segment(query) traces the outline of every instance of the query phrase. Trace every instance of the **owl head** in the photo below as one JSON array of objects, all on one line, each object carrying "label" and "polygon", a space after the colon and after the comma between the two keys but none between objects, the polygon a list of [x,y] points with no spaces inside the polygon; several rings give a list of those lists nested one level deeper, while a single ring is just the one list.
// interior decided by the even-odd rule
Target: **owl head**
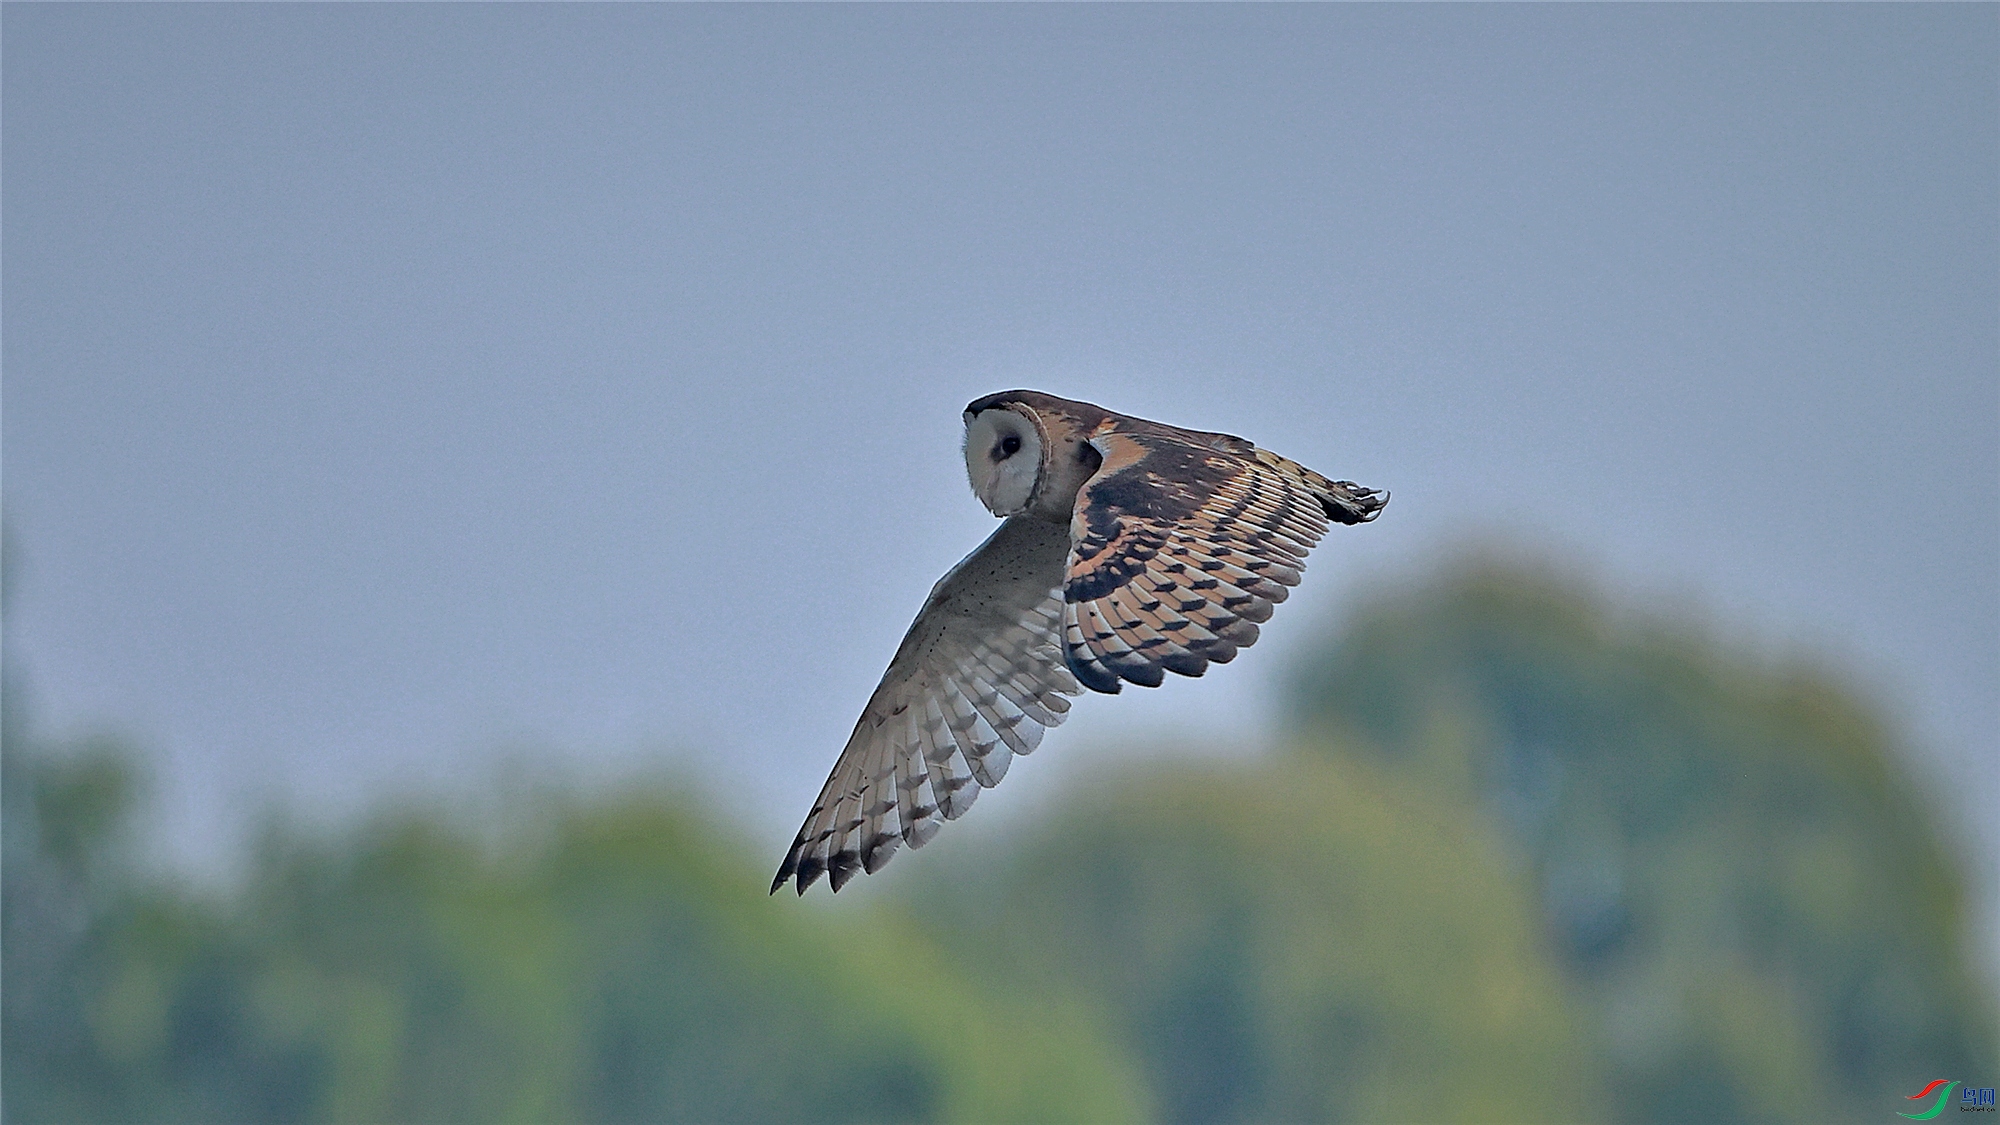
[{"label": "owl head", "polygon": [[1039,516],[1066,523],[1079,488],[1102,464],[1102,455],[1090,438],[1111,415],[1101,407],[1033,391],[1015,390],[987,396],[970,403],[965,411],[966,437],[965,454],[970,485],[978,499],[996,516],[1007,517],[1034,510]]},{"label": "owl head", "polygon": [[1041,425],[1033,410],[1021,404],[1004,404],[965,411],[965,456],[970,486],[977,497],[994,515],[1004,517],[1024,512],[1031,504],[1042,469],[1042,452],[1045,443]]}]

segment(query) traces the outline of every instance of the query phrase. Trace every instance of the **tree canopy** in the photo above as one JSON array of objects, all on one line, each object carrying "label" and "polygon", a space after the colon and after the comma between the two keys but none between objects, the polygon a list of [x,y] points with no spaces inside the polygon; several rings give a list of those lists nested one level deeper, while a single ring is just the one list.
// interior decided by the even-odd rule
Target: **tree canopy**
[{"label": "tree canopy", "polygon": [[0,746],[4,767],[4,1113],[9,1122],[248,1121],[1808,1121],[1876,1116],[1930,1079],[1994,1073],[1994,1006],[1968,955],[1965,871],[1900,765],[1891,730],[1825,673],[1751,658],[1538,568],[1474,562],[1368,601],[1296,670],[1285,749],[1259,757],[1121,763],[1030,823],[944,853],[841,907],[765,896],[766,855],[715,822],[684,788],[645,785],[607,796],[543,795],[481,825],[433,808],[386,812],[328,838],[274,830],[230,890],[205,894],[145,873],[132,813],[143,792],[135,756],[112,744],[48,747],[28,736],[10,680]]}]

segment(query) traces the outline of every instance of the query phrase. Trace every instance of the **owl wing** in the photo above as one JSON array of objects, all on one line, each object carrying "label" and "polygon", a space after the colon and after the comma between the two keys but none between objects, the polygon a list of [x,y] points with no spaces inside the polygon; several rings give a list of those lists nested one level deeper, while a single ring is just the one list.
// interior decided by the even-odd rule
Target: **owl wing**
[{"label": "owl wing", "polygon": [[1210,663],[1225,663],[1258,638],[1258,627],[1299,581],[1305,557],[1333,521],[1350,524],[1373,520],[1388,497],[1350,482],[1336,482],[1241,439],[1119,418],[1101,426],[1090,442],[1104,458],[1098,470],[1079,490],[1074,511],[1063,611],[1067,661],[1084,687],[1115,694],[1123,681],[1158,687],[1166,671],[1200,677]]},{"label": "owl wing", "polygon": [[877,688],[773,880],[773,894],[793,877],[800,895],[825,872],[835,892],[859,869],[873,874],[906,842],[920,848],[947,821],[969,809],[982,787],[993,787],[1004,777],[1013,755],[1030,753],[1047,728],[1060,724],[1080,687],[1064,663],[1061,637],[1063,568],[1070,545],[1067,529],[1053,522],[1018,516],[1009,519],[982,545],[936,584]]}]

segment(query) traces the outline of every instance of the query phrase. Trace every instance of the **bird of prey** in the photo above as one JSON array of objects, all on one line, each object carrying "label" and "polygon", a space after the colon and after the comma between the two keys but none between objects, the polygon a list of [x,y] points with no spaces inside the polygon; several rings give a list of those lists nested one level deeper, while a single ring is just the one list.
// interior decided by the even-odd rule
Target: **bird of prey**
[{"label": "bird of prey", "polygon": [[1323,476],[1236,436],[1180,428],[1033,391],[1014,390],[977,399],[964,411],[966,464],[973,493],[1003,524],[935,585],[877,687],[774,879],[772,894],[792,879],[801,895],[824,873],[836,892],[858,871],[874,873],[905,843],[919,848],[1004,776],[1014,755],[1030,753],[1083,689],[1116,694],[1125,683],[1159,686],[1166,672],[1195,677],[1256,641],[1260,626],[1300,579],[1305,557],[1332,522],[1358,525],[1378,516],[1387,494]]}]

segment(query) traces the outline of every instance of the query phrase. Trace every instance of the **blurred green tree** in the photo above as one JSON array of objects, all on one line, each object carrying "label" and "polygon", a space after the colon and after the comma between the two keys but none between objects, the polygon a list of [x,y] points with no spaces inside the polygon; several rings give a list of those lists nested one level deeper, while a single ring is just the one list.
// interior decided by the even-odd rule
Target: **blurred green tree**
[{"label": "blurred green tree", "polygon": [[455,1121],[1687,1121],[1868,1119],[1933,1077],[1987,1074],[1996,1060],[1994,1008],[1968,963],[1963,871],[1901,769],[1884,726],[1826,676],[1742,658],[1662,620],[1619,614],[1589,588],[1516,566],[1473,562],[1400,595],[1372,600],[1300,674],[1289,751],[1225,764],[1155,763],[1108,772],[1042,821],[978,850],[943,841],[904,877],[838,906],[765,897],[762,862],[675,786],[592,800],[530,793],[474,826],[433,810],[407,809],[325,839],[270,833],[239,886],[207,897],[140,871],[135,760],[112,743],[40,748],[23,735],[18,678],[8,669],[0,714],[1,1113],[8,1122]]},{"label": "blurred green tree", "polygon": [[117,1060],[102,1052],[91,1019],[91,1001],[102,985],[108,946],[136,912],[128,839],[123,830],[138,792],[137,778],[124,755],[109,743],[89,744],[59,756],[34,756],[22,739],[22,700],[17,679],[7,675],[0,721],[0,958],[0,1094],[8,1121],[83,1121],[103,1119],[118,1102],[113,1091],[123,1083]]},{"label": "blurred green tree", "polygon": [[9,829],[28,822],[11,802],[27,800],[37,816],[34,841],[7,849],[5,1117],[10,1121],[390,1122],[707,1121],[1118,1121],[1142,1118],[1145,1097],[1135,1070],[1064,1002],[977,992],[935,944],[892,909],[834,911],[768,898],[744,853],[681,799],[652,793],[605,803],[544,806],[483,845],[434,816],[405,814],[321,846],[274,836],[256,862],[250,884],[221,905],[105,881],[71,861],[111,840],[125,773],[109,758],[88,763],[16,762],[7,783]]},{"label": "blurred green tree", "polygon": [[1000,979],[1093,996],[1144,1061],[1164,1122],[1353,1121],[1557,1122],[1594,1119],[1596,1084],[1553,968],[1539,949],[1524,878],[1497,861],[1499,853],[1454,794],[1437,795],[1361,760],[1301,756],[1223,765],[1130,768],[1085,788],[1032,841],[983,874],[955,865],[925,897],[934,917]]},{"label": "blurred green tree", "polygon": [[1970,963],[1964,879],[1936,818],[1906,777],[1884,724],[1826,674],[1728,653],[1682,624],[1616,612],[1589,584],[1491,556],[1472,559],[1401,595],[1373,599],[1298,679],[1294,715],[1307,743],[1332,755],[1374,762],[1440,792],[1458,790],[1506,835],[1531,872],[1545,940],[1585,1005],[1616,1118],[1632,1122],[1862,1119],[1880,1116],[1885,1099],[1942,1075],[1991,1073],[1996,1061],[1994,1010]]}]

